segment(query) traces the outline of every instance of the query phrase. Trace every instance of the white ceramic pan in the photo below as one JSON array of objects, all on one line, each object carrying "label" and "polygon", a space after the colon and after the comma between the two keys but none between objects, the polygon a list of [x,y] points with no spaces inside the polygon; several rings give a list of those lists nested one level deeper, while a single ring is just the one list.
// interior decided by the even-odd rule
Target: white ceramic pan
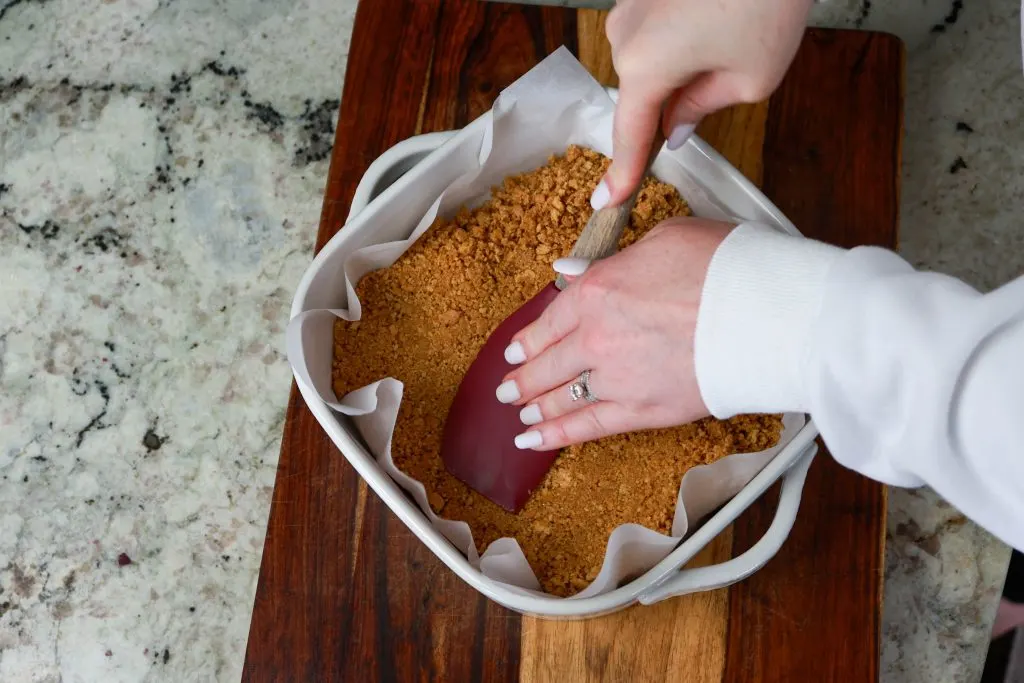
[{"label": "white ceramic pan", "polygon": [[[489,598],[513,610],[546,618],[579,619],[616,611],[636,603],[651,604],[671,597],[726,586],[752,575],[775,555],[790,532],[797,512],[807,471],[815,454],[817,430],[809,419],[790,442],[734,497],[687,536],[666,558],[642,575],[609,592],[591,598],[569,598],[525,593],[486,577],[432,525],[415,504],[378,465],[349,419],[331,410],[296,373],[299,389],[317,420],[347,460],[406,526],[456,574]],[[409,199],[410,187],[427,191],[443,187],[461,172],[449,152],[468,137],[481,135],[488,122],[486,114],[462,130],[418,136],[397,144],[370,165],[355,193],[346,226],[321,250],[303,277],[293,301],[291,317],[312,309],[330,307],[342,282],[342,262],[353,250],[386,237],[368,234],[371,225],[391,225],[387,239],[395,239],[395,230],[411,233],[414,225],[396,226],[387,217]],[[745,178],[696,135],[680,151],[706,192],[730,215],[771,224],[787,232],[797,233],[795,227]],[[744,554],[718,565],[690,568],[682,567],[778,479],[782,479],[781,497],[774,521],[762,539]],[[332,334],[327,328],[306,330],[310,334]]]}]

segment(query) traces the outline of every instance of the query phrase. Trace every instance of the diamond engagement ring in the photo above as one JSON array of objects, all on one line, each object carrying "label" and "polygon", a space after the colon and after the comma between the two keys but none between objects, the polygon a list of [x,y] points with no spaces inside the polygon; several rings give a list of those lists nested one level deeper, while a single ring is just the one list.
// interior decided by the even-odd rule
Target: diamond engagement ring
[{"label": "diamond engagement ring", "polygon": [[578,379],[569,386],[570,399],[575,402],[581,399],[585,399],[591,403],[597,402],[598,398],[593,394],[590,388],[589,383],[590,370],[586,370],[580,374]]}]

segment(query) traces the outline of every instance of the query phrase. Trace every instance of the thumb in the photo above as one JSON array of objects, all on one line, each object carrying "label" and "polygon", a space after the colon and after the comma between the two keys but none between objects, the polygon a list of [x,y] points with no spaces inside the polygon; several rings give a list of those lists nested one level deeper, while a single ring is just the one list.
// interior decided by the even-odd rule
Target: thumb
[{"label": "thumb", "polygon": [[671,89],[658,89],[639,87],[624,83],[620,87],[619,99],[614,113],[612,162],[608,170],[591,197],[591,205],[596,210],[610,206],[616,206],[629,197],[642,180],[656,138],[660,140],[658,130],[661,122],[664,103],[671,93]]}]

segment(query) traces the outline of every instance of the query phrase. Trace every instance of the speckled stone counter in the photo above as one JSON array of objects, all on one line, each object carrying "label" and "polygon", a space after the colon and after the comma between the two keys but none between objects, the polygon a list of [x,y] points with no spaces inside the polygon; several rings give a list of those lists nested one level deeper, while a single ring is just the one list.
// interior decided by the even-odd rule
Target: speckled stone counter
[{"label": "speckled stone counter", "polygon": [[72,3],[0,1],[0,415],[0,682],[234,681],[241,671],[291,375],[283,354],[283,332],[292,293],[310,259],[322,199],[355,2],[131,1]]},{"label": "speckled stone counter", "polygon": [[[292,291],[310,260],[356,0],[224,1],[115,0],[87,5],[37,0],[0,0],[0,469],[0,681],[233,681],[241,669],[290,378],[281,335]],[[909,44],[902,249],[913,262],[956,274],[986,289],[1020,272],[1024,241],[1016,207],[1024,187],[1024,75],[1021,71],[1018,3],[1002,0],[963,7],[959,0],[827,1],[815,8],[814,23],[893,30]],[[928,491],[891,491],[882,666],[885,681],[976,681],[1008,551]]]}]

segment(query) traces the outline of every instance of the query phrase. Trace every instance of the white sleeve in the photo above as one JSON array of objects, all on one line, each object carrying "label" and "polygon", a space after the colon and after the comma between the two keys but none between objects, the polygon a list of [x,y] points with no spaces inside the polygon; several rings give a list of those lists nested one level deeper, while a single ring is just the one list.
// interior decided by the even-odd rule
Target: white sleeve
[{"label": "white sleeve", "polygon": [[695,335],[695,364],[700,391],[711,413],[720,419],[739,413],[793,411],[810,413],[833,457],[845,466],[889,485],[911,487],[927,484],[972,519],[1015,548],[1024,551],[1024,276],[984,295],[952,277],[917,271],[891,251],[870,247],[844,250],[754,224],[743,224],[727,237],[712,259],[703,290]]}]

